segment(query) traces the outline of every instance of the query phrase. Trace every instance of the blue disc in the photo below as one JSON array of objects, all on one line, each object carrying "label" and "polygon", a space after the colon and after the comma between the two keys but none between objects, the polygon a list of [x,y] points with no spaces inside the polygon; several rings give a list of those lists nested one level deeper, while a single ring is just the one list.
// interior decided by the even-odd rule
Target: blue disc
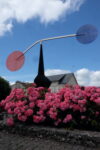
[{"label": "blue disc", "polygon": [[98,32],[96,28],[93,26],[88,24],[86,25],[85,25],[79,28],[76,34],[77,34],[76,38],[79,42],[83,44],[87,44],[92,42],[97,38]]}]

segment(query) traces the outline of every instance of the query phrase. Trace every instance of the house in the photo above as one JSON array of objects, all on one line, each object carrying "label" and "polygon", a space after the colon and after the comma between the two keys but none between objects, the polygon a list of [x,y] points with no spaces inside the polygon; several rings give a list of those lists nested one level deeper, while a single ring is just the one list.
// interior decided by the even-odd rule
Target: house
[{"label": "house", "polygon": [[48,76],[48,78],[51,82],[50,89],[51,87],[52,92],[56,92],[60,89],[64,87],[65,87],[66,83],[68,85],[78,85],[77,81],[74,75],[74,73],[68,73],[66,74],[62,74],[56,75]]},{"label": "house", "polygon": [[[74,75],[74,73],[69,73],[65,74],[61,74],[57,75],[47,76],[47,77],[51,82],[50,88],[52,92],[56,92],[60,89],[64,87],[65,87],[66,83],[68,85],[78,85],[77,81]],[[28,87],[31,86],[31,83],[26,82],[28,83],[17,81],[16,83],[12,85],[12,89],[17,88],[23,88],[23,89]]]},{"label": "house", "polygon": [[20,88],[24,89],[29,87],[33,84],[31,83],[26,82],[16,81],[16,83],[12,85],[11,86],[12,89],[16,88]]}]

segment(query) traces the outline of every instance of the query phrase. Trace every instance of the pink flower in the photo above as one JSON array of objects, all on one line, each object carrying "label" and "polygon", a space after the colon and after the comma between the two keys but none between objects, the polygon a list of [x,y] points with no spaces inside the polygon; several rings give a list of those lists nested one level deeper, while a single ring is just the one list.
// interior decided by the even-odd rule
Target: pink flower
[{"label": "pink flower", "polygon": [[69,103],[63,102],[61,102],[60,105],[60,109],[63,111],[69,108]]},{"label": "pink flower", "polygon": [[30,108],[34,108],[35,107],[35,103],[34,102],[30,102],[29,105]]},{"label": "pink flower", "polygon": [[81,118],[82,120],[86,118],[86,116],[81,116]]},{"label": "pink flower", "polygon": [[8,112],[8,114],[14,114],[14,110],[13,112],[9,107]]},{"label": "pink flower", "polygon": [[100,98],[98,98],[94,100],[95,103],[99,105],[100,105]]},{"label": "pink flower", "polygon": [[38,123],[43,122],[45,120],[45,116],[41,115],[40,116],[36,115],[34,115],[33,118],[33,122]]},{"label": "pink flower", "polygon": [[61,119],[59,119],[53,123],[55,124],[53,125],[58,126],[59,124],[60,122],[61,124]]},{"label": "pink flower", "polygon": [[50,88],[46,89],[49,91],[47,92],[51,92],[51,89]]},{"label": "pink flower", "polygon": [[29,109],[25,111],[25,115],[27,116],[31,116],[33,114],[33,110],[31,109]]},{"label": "pink flower", "polygon": [[50,118],[54,119],[55,121],[57,118],[57,112],[52,112],[54,113],[50,113]]},{"label": "pink flower", "polygon": [[22,107],[20,107],[20,112],[23,113],[26,111],[24,106]]},{"label": "pink flower", "polygon": [[27,101],[25,99],[23,102],[23,105],[27,104]]},{"label": "pink flower", "polygon": [[23,101],[18,101],[16,104],[17,107],[23,106],[24,105]]},{"label": "pink flower", "polygon": [[8,95],[5,100],[6,100],[6,102],[10,101],[11,99],[11,93],[9,97]]},{"label": "pink flower", "polygon": [[38,87],[37,90],[40,91],[41,91],[46,89],[43,87]]},{"label": "pink flower", "polygon": [[18,119],[21,121],[25,122],[27,120],[27,116],[23,115],[18,115]]},{"label": "pink flower", "polygon": [[5,108],[5,110],[9,109],[11,107],[11,103],[9,102],[10,103],[6,103]]},{"label": "pink flower", "polygon": [[32,102],[36,101],[37,100],[37,96],[29,96],[29,100]]},{"label": "pink flower", "polygon": [[27,90],[28,95],[32,97],[35,97],[36,100],[40,95],[38,91],[37,92],[37,88],[35,88],[29,87]]},{"label": "pink flower", "polygon": [[85,112],[86,110],[86,108],[84,107],[80,107],[80,112]]},{"label": "pink flower", "polygon": [[85,105],[86,104],[86,100],[85,99],[83,100],[78,100],[78,104],[81,105]]},{"label": "pink flower", "polygon": [[79,111],[80,110],[80,106],[76,104],[73,104],[73,110],[75,111]]},{"label": "pink flower", "polygon": [[66,115],[66,116],[63,121],[63,123],[66,123],[71,121],[72,120],[72,116],[73,115],[70,114]]},{"label": "pink flower", "polygon": [[1,106],[5,106],[6,102],[5,100],[2,100],[0,104]]},{"label": "pink flower", "polygon": [[14,113],[17,114],[21,113],[21,112],[20,108],[16,107],[14,110]]},{"label": "pink flower", "polygon": [[37,106],[43,110],[46,110],[47,108],[46,104],[42,101],[43,102],[39,102],[38,100],[37,105]]},{"label": "pink flower", "polygon": [[100,112],[96,111],[95,114],[97,117],[100,113]]},{"label": "pink flower", "polygon": [[9,126],[13,126],[14,125],[14,121],[13,118],[8,118],[7,121],[7,125]]},{"label": "pink flower", "polygon": [[50,108],[50,109],[47,113],[47,114],[51,119],[56,120],[57,118],[57,114],[58,116],[56,108]]},{"label": "pink flower", "polygon": [[16,98],[19,100],[23,98],[24,97],[25,97],[23,89],[19,88],[21,89],[15,89],[15,92],[14,90]]},{"label": "pink flower", "polygon": [[38,115],[43,115],[44,113],[44,111],[42,110],[40,110],[38,111],[37,112]]}]

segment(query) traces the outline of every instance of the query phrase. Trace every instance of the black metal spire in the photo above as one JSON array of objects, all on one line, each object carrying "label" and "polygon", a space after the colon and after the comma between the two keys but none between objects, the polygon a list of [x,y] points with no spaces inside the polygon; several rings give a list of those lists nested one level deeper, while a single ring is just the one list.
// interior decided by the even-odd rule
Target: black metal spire
[{"label": "black metal spire", "polygon": [[45,76],[44,71],[44,67],[43,54],[43,48],[41,43],[40,45],[40,52],[39,63],[38,70],[38,74],[34,80],[34,83],[36,83],[37,87],[44,87],[49,88],[49,87],[51,83],[51,81]]},{"label": "black metal spire", "polygon": [[40,53],[39,62],[38,71],[38,75],[44,75],[44,67],[43,54],[43,47],[41,43],[40,45]]}]

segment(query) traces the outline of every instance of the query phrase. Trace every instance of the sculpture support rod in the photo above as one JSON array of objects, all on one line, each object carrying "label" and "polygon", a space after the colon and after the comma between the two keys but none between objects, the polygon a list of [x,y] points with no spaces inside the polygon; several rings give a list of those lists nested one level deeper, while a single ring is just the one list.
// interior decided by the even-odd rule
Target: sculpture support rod
[{"label": "sculpture support rod", "polygon": [[70,37],[74,37],[78,35],[76,34],[71,34],[69,35],[59,36],[55,37],[47,38],[39,40],[34,43],[23,52],[24,55],[29,49],[30,49],[37,44],[42,42],[45,41],[57,39],[65,38]]},{"label": "sculpture support rod", "polygon": [[43,43],[42,42],[56,39],[60,39],[70,37],[74,37],[79,36],[81,35],[73,34],[69,34],[71,35],[67,35],[54,37],[42,39],[35,42],[24,51],[22,55],[21,55],[16,59],[18,59],[29,50],[34,46],[39,43]]}]

